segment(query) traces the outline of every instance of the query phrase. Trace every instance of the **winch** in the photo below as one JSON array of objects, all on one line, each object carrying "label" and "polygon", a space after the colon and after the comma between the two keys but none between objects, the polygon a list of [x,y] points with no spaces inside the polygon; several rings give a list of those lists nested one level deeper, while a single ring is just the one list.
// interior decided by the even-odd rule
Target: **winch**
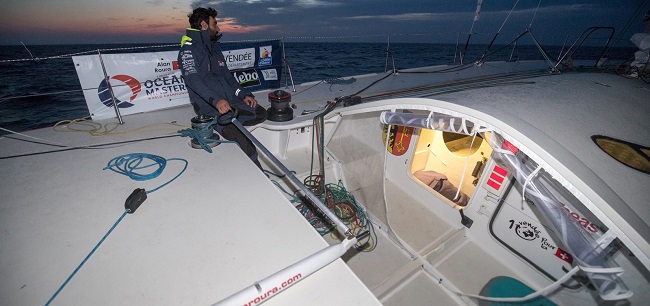
[{"label": "winch", "polygon": [[268,120],[277,122],[281,122],[288,121],[293,119],[293,109],[289,106],[289,102],[291,102],[291,94],[285,91],[281,90],[276,90],[268,94],[268,99],[271,103],[271,107],[268,111]]},{"label": "winch", "polygon": [[197,149],[204,149],[211,153],[211,148],[217,146],[220,142],[220,136],[214,132],[212,126],[216,123],[213,117],[209,116],[200,115],[192,118],[191,121],[191,130],[189,129],[179,132],[186,132],[187,135],[182,134],[183,136],[189,136],[192,138],[190,142],[190,147]]}]

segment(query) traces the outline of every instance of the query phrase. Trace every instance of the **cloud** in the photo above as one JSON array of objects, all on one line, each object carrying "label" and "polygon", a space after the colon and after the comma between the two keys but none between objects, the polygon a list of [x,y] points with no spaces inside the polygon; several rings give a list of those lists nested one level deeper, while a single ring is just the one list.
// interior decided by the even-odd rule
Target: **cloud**
[{"label": "cloud", "polygon": [[295,0],[295,5],[305,8],[322,7],[328,6],[327,7],[337,6],[341,5],[341,3],[329,1],[315,0]]},{"label": "cloud", "polygon": [[286,11],[288,9],[281,7],[270,7],[266,9],[269,13],[270,14],[280,14]]},{"label": "cloud", "polygon": [[161,6],[166,1],[162,0],[150,0],[146,1],[146,5],[147,4],[155,6]]},{"label": "cloud", "polygon": [[248,33],[267,30],[271,29],[275,26],[271,25],[258,25],[254,26],[244,25],[239,23],[236,18],[219,18],[219,28],[224,32],[233,33],[237,33],[241,34],[244,33]]},{"label": "cloud", "polygon": [[[395,21],[423,21],[434,20],[438,21],[449,20],[460,20],[467,19],[473,15],[474,11],[467,10],[465,11],[436,13],[422,12],[415,12],[398,14],[384,15],[364,15],[344,17],[338,19],[353,20],[372,20]],[[537,9],[537,15],[544,14],[550,15],[561,14],[589,14],[603,9],[595,5],[583,4],[570,4],[568,5],[557,5],[538,8],[539,10],[535,7],[523,9],[516,9],[511,13],[514,15],[533,15]],[[503,10],[489,11],[484,10],[481,12],[482,16],[490,16],[494,18],[504,18],[510,13],[510,9],[501,9]]]},{"label": "cloud", "polygon": [[404,13],[406,14],[388,15],[367,15],[346,17],[342,17],[341,19],[356,20],[375,20],[398,21],[419,21],[430,20],[449,19],[458,14],[454,13]]},{"label": "cloud", "polygon": [[272,0],[195,0],[189,5],[193,8],[200,7],[215,7],[213,8],[218,9],[217,7],[221,5],[232,4],[258,4],[266,2],[276,2]]}]

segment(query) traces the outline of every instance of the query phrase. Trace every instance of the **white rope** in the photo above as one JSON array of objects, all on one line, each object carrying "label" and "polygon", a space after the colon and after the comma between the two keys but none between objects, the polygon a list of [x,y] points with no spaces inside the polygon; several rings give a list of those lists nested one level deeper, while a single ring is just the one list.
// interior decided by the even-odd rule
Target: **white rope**
[{"label": "white rope", "polygon": [[11,130],[0,127],[0,130],[8,132],[12,134],[14,134],[19,135],[24,137],[29,138],[36,140],[47,142],[50,144],[58,146],[67,147],[69,147],[68,146],[62,143],[48,140],[45,139],[32,136],[21,133]]},{"label": "white rope", "polygon": [[578,265],[572,269],[566,274],[555,282],[544,288],[538,291],[532,293],[523,297],[518,298],[512,297],[502,297],[504,298],[496,297],[488,297],[457,292],[457,294],[473,298],[494,302],[520,302],[527,301],[554,291],[561,286],[564,282],[568,280],[581,269]]},{"label": "white rope", "polygon": [[434,129],[434,128],[433,124],[430,123],[431,119],[434,119],[434,112],[435,111],[431,110],[426,120],[426,125],[428,129]]},{"label": "white rope", "polygon": [[523,185],[522,190],[522,199],[521,208],[523,211],[524,207],[523,204],[525,202],[526,198],[525,199],[526,189],[528,185],[532,180],[539,172],[542,168],[541,164],[540,166],[539,164],[538,166],[526,179]]}]

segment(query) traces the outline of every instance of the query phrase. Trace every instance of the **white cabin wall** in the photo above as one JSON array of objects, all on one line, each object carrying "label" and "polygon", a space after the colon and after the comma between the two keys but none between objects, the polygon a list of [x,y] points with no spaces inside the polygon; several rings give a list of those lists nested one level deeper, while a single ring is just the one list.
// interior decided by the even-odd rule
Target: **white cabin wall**
[{"label": "white cabin wall", "polygon": [[382,139],[382,125],[379,120],[379,111],[354,115],[343,116],[340,122],[333,131],[331,137],[327,133],[325,138],[330,140],[325,144],[329,153],[342,170],[346,189],[354,196],[356,200],[366,208],[370,214],[380,222],[386,225],[386,210],[383,195],[383,164],[385,148]]}]

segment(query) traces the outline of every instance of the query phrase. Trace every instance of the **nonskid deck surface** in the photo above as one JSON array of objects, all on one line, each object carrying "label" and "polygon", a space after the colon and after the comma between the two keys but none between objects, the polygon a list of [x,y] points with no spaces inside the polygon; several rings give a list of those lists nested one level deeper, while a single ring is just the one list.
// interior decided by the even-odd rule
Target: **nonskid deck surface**
[{"label": "nonskid deck surface", "polygon": [[[58,299],[76,304],[80,301],[96,302],[97,278],[121,279],[124,274],[136,278],[155,270],[163,274],[161,281],[150,275],[135,288],[142,293],[137,297],[126,291],[123,295],[99,294],[103,301],[145,303],[187,302],[189,298],[178,291],[165,292],[172,297],[162,301],[160,289],[170,284],[165,279],[181,280],[204,291],[198,294],[194,288],[185,288],[193,297],[192,303],[212,303],[296,260],[308,253],[336,241],[321,238],[290,204],[283,193],[233,146],[223,143],[211,154],[189,148],[188,139],[176,136],[176,130],[187,127],[193,114],[190,106],[125,117],[126,124],[116,131],[131,131],[154,124],[154,129],[97,138],[83,133],[64,133],[42,129],[0,139],[0,163],[6,174],[2,176],[2,195],[8,200],[2,207],[2,230],[9,234],[1,244],[2,259],[2,275],[9,275],[2,295],[17,303],[43,303],[89,251],[123,209],[123,200],[134,187],[130,179],[100,170],[111,157],[132,152],[151,152],[167,157],[182,157],[189,160],[188,171],[161,191],[163,204],[155,200],[159,197],[155,192],[136,214],[128,216],[93,257]],[[517,276],[502,259],[473,239],[455,220],[436,214],[424,203],[409,200],[388,202],[392,235],[386,227],[378,228],[378,247],[370,253],[352,251],[344,256],[347,266],[338,261],[321,277],[309,277],[299,291],[296,286],[268,303],[292,304],[308,295],[312,304],[336,302],[311,290],[327,282],[330,290],[342,291],[343,304],[359,298],[359,304],[376,304],[373,295],[386,305],[429,304],[434,300],[448,304],[459,303],[458,298],[442,286],[400,244],[399,239],[417,252],[461,291],[475,294],[494,275]],[[449,79],[403,73],[395,75],[378,74],[358,77],[352,84],[313,83],[300,85],[293,94],[294,119],[288,122],[266,122],[252,130],[301,179],[311,174],[311,117],[336,97],[358,93],[370,100],[403,95],[432,95],[466,89],[490,87],[500,84],[522,85],[507,75],[517,70],[529,71],[542,68],[543,64],[499,63],[461,71]],[[137,223],[124,226],[145,212],[159,206],[169,206],[144,219],[150,229],[143,233]],[[325,171],[329,182],[336,183],[343,175],[332,159]],[[196,284],[202,277],[212,277],[223,272],[230,277],[215,280],[226,285]],[[121,258],[131,258],[133,252],[144,253],[132,263],[118,269],[123,275],[113,273]],[[171,162],[158,182],[170,178],[179,167]],[[179,260],[196,256],[201,259],[184,270]],[[441,85],[456,78],[475,78],[464,85]],[[131,237],[134,232],[142,239],[124,246],[115,243]],[[285,136],[299,142],[286,146],[278,143]],[[287,254],[266,254],[266,248],[284,250]],[[276,180],[291,193],[297,189],[281,180]],[[343,284],[332,284],[330,277],[338,278],[345,274]],[[280,227],[268,215],[282,214]],[[396,181],[386,185],[395,193],[401,183]],[[279,172],[262,158],[265,170]],[[280,260],[260,260],[260,252]],[[36,273],[57,265],[45,277]],[[220,271],[222,262],[228,262],[228,272]],[[494,73],[503,74],[499,78],[483,77]],[[263,227],[261,236],[253,227]],[[260,98],[261,105],[268,107],[269,103]],[[216,241],[198,248],[204,241]],[[264,97],[267,92],[258,92],[257,97]],[[109,289],[122,289],[127,283]],[[83,285],[78,284],[77,278],[83,278]],[[207,269],[211,276],[200,272]],[[350,274],[348,265],[357,276]],[[583,304],[594,302],[588,298]]]},{"label": "nonskid deck surface", "polygon": [[[466,235],[458,225],[459,214],[454,215],[452,220],[446,216],[439,216],[425,204],[418,201],[389,201],[388,207],[391,230],[413,248],[462,292],[476,294],[495,276],[510,276],[540,288],[549,284],[549,280],[501,246],[501,250],[494,250],[495,242],[475,241],[472,235]],[[408,254],[393,237],[389,238],[385,232],[381,232],[377,249],[369,253],[361,253],[346,256],[346,262],[383,303],[404,303],[449,298],[455,299],[455,295],[447,291]],[[494,104],[502,100],[511,103],[539,98],[563,104],[567,108],[575,107],[570,101],[589,91],[590,85],[599,90],[610,86],[623,93],[637,103],[639,99],[638,94],[648,87],[642,83],[628,84],[614,75],[588,73],[580,75],[561,74],[556,78],[531,78],[525,75],[520,79],[513,79],[501,84],[507,87],[477,86],[478,91],[447,92],[440,99],[449,99],[453,102],[478,106],[484,101]],[[641,301],[646,294],[648,283],[647,271],[635,271],[634,264],[630,264],[624,256],[618,256],[617,262],[626,267],[626,277],[633,284],[636,291],[634,301]],[[555,302],[589,305],[601,300],[595,293],[583,288],[576,291],[562,290],[550,296]],[[304,148],[283,153],[288,163],[294,165],[304,177],[308,174],[311,147],[308,141]],[[325,170],[329,183],[341,178],[341,171],[334,166]],[[366,140],[369,136],[362,134],[355,137],[343,137],[341,147],[347,143]],[[367,157],[363,148],[355,147],[358,151],[350,158],[355,162]],[[360,162],[354,175],[363,175],[364,162]],[[552,88],[559,84],[567,91],[553,93]],[[358,126],[350,130],[365,131],[368,126]],[[539,102],[536,107],[543,108],[548,104]],[[339,161],[335,160],[328,163],[335,165]],[[543,116],[532,121],[545,120]],[[502,106],[489,112],[500,111]],[[395,80],[399,80],[403,75],[395,76]],[[482,98],[473,100],[475,94]],[[630,91],[624,90],[631,84]],[[398,180],[394,185],[404,183]],[[388,194],[400,188],[393,188]],[[382,164],[373,164],[374,168]],[[575,84],[582,86],[574,88]],[[509,96],[509,91],[515,95]],[[591,97],[595,99],[606,97]]]},{"label": "nonskid deck surface", "polygon": [[[125,199],[136,187],[151,190],[168,181],[183,170],[183,163],[169,160],[162,174],[155,179],[139,182],[104,169],[111,158],[130,153],[148,153],[168,159],[182,158],[188,161],[187,169],[175,181],[148,195],[147,199],[135,213],[127,214],[54,299],[52,305],[124,304],[147,305],[212,304],[328,245],[235,144],[221,144],[211,153],[190,148],[187,137],[167,136],[169,130],[102,137],[95,137],[80,133],[58,133],[43,129],[26,133],[39,139],[18,140],[24,136],[16,135],[2,140],[0,191],[3,198],[0,217],[0,269],[3,286],[0,295],[7,304],[18,305],[44,304],[74,271],[125,210]],[[269,301],[268,305],[293,305],[305,303],[325,305],[353,303],[364,305],[378,305],[377,300],[342,261],[338,260]],[[163,122],[182,121],[192,109],[176,109],[150,114],[127,117],[123,129],[132,131],[148,120]],[[43,139],[57,141],[56,147],[38,144]],[[322,289],[339,292],[335,295],[322,295]],[[100,146],[73,148],[94,143],[104,144]]]}]

